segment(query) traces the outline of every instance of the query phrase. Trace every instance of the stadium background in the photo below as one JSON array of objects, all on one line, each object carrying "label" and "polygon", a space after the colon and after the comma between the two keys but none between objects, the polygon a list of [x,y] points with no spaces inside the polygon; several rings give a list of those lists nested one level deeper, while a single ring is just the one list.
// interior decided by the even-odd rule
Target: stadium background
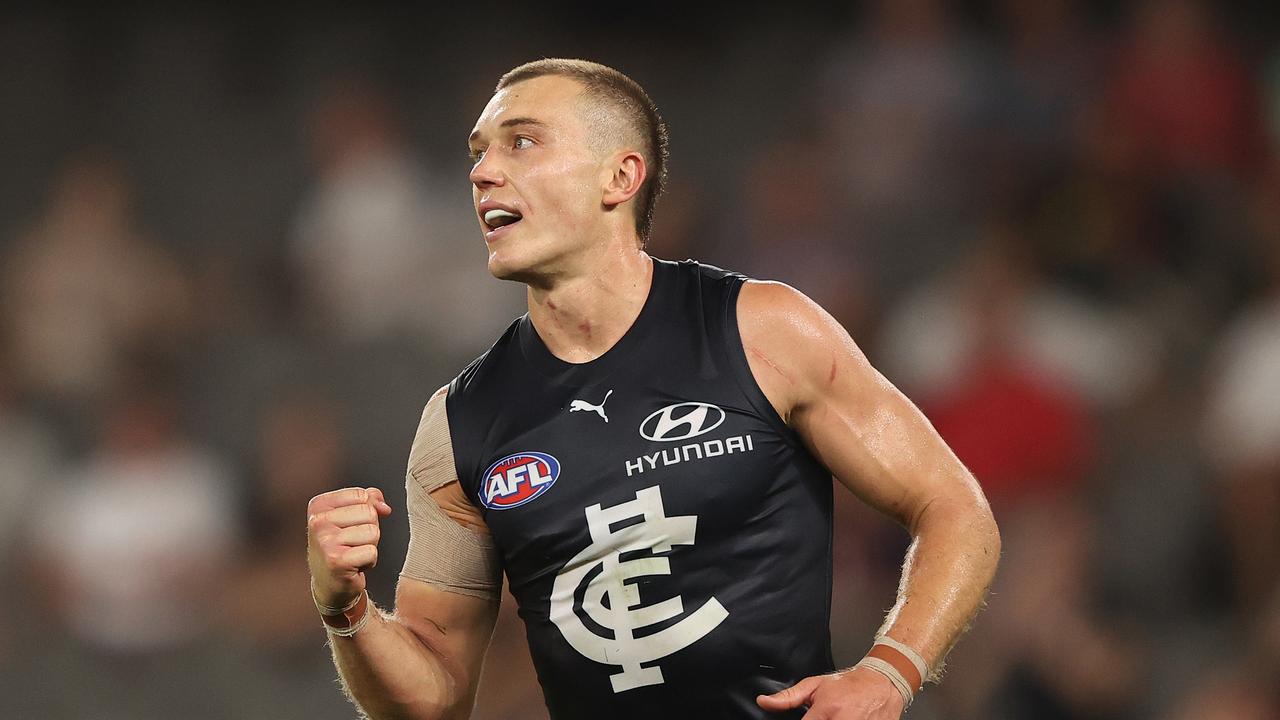
[{"label": "stadium background", "polygon": [[[1065,0],[883,1],[854,4],[739,4],[726,13],[687,3],[460,4],[403,11],[301,5],[193,10],[153,4],[113,10],[10,6],[0,18],[0,718],[348,718],[309,598],[303,548],[304,505],[312,494],[349,483],[382,486],[398,511],[388,522],[373,596],[388,604],[404,546],[403,464],[422,403],[523,310],[520,289],[488,279],[469,201],[463,140],[500,73],[544,55],[584,56],[617,66],[646,86],[672,126],[671,190],[659,207],[652,252],[671,259],[690,257],[797,285],[839,316],[875,363],[918,402],[986,486],[1003,529],[1005,557],[990,605],[953,656],[947,682],[923,694],[912,718],[1280,719],[1280,72],[1280,34],[1264,3],[1072,3]],[[891,598],[905,534],[846,498],[840,501],[833,636],[839,662],[856,661]],[[490,652],[477,719],[545,717],[509,603]]]}]

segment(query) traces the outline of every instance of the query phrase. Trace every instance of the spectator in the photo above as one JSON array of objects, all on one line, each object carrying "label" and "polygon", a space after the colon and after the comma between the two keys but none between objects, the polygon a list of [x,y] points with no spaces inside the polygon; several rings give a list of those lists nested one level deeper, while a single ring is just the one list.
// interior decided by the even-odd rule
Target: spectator
[{"label": "spectator", "polygon": [[824,148],[825,138],[807,133],[798,133],[766,146],[753,158],[746,173],[741,210],[727,223],[725,243],[742,266],[741,270],[755,276],[784,281],[799,287],[832,313],[857,337],[867,318],[870,293],[862,271],[866,265],[864,253],[855,235],[843,221],[848,217],[848,208],[827,190],[834,185],[838,169]]},{"label": "spectator", "polygon": [[993,176],[995,182],[1034,182],[1058,170],[1071,159],[1079,116],[1098,91],[1101,52],[1098,40],[1068,0],[1002,0],[996,4],[1001,28],[1007,36],[1008,47],[1005,62],[991,68],[999,83],[997,98],[981,122],[989,135],[985,139],[997,160],[1004,164],[1009,177]]},{"label": "spectator", "polygon": [[446,185],[414,159],[390,98],[366,82],[350,79],[339,83],[313,110],[309,130],[318,179],[296,219],[291,249],[313,325],[323,329],[321,334],[344,341],[357,342],[403,337],[426,342],[433,348],[473,347],[471,341],[491,333],[497,314],[504,322],[512,317],[510,297],[486,282],[483,242],[466,189],[465,167]]},{"label": "spectator", "polygon": [[[12,578],[22,569],[23,535],[29,522],[29,510],[38,503],[62,461],[57,440],[51,429],[23,412],[18,405],[12,376],[8,369],[4,349],[0,345],[0,574]],[[13,619],[23,616],[32,609],[21,594],[10,593],[0,597],[0,667],[14,650],[20,627]]]},{"label": "spectator", "polygon": [[989,92],[980,72],[981,57],[974,42],[960,31],[947,4],[936,0],[879,0],[868,5],[863,31],[839,46],[820,73],[822,79],[820,112],[837,166],[835,186],[849,215],[841,218],[847,235],[860,234],[877,269],[877,281],[886,293],[946,266],[968,239],[963,215],[979,187],[968,175],[983,168],[971,167],[969,135]]},{"label": "spectator", "polygon": [[1261,144],[1257,93],[1240,54],[1216,25],[1210,7],[1197,0],[1144,0],[1134,12],[1130,32],[1121,47],[1109,90],[1113,127],[1130,145],[1130,159],[1135,170],[1157,174],[1224,176],[1247,179],[1256,167]]},{"label": "spectator", "polygon": [[[342,486],[363,484],[351,471],[337,408],[327,396],[308,386],[283,392],[266,406],[257,427],[257,444],[247,508],[246,534],[221,601],[219,634],[229,640],[247,671],[233,682],[245,712],[259,717],[313,719],[346,717],[347,703],[333,681],[333,667],[315,635],[319,620],[308,589],[309,577],[304,558],[298,557],[299,521],[297,509],[317,494]],[[391,606],[392,595],[384,582],[372,591],[380,603]],[[379,566],[380,576],[394,575],[396,569]]]},{"label": "spectator", "polygon": [[15,373],[21,388],[69,408],[101,398],[128,355],[139,353],[157,354],[173,352],[185,328],[187,282],[183,270],[169,252],[148,238],[134,214],[131,185],[118,160],[106,153],[93,152],[76,155],[60,175],[42,216],[19,238],[3,263],[3,303],[12,335]]},{"label": "spectator", "polygon": [[49,581],[49,603],[71,634],[86,646],[107,654],[145,654],[179,648],[204,636],[210,618],[212,591],[221,585],[238,532],[231,501],[234,496],[233,478],[220,460],[178,433],[175,397],[149,380],[117,395],[109,405],[98,445],[84,463],[70,471],[50,493],[35,514],[35,554]]},{"label": "spectator", "polygon": [[1208,396],[1203,429],[1206,451],[1221,482],[1222,523],[1229,536],[1237,598],[1247,610],[1257,609],[1280,580],[1280,450],[1280,410],[1275,399],[1280,398],[1280,290],[1280,204],[1275,193],[1280,183],[1276,180],[1257,195],[1255,218],[1261,243],[1261,263],[1267,278],[1263,291],[1232,322],[1217,345],[1216,358],[1210,370]]},{"label": "spectator", "polygon": [[909,394],[926,402],[963,387],[963,378],[980,378],[981,364],[992,361],[990,344],[994,342],[1006,354],[1000,372],[1015,371],[1038,386],[1056,385],[1081,398],[1091,407],[1110,407],[1126,401],[1155,372],[1154,351],[1158,349],[1157,337],[1136,315],[1121,308],[1100,304],[1041,280],[1026,249],[1026,240],[1020,227],[1002,219],[991,219],[985,239],[948,273],[905,297],[886,316],[880,348],[886,370]]},{"label": "spectator", "polygon": [[310,577],[297,555],[296,508],[315,495],[357,482],[350,474],[336,408],[320,395],[305,391],[290,394],[266,407],[258,431],[258,444],[246,542],[241,548],[242,555],[227,598],[227,617],[241,639],[265,651],[286,654],[294,648],[313,645],[316,624],[315,609],[303,589]]}]

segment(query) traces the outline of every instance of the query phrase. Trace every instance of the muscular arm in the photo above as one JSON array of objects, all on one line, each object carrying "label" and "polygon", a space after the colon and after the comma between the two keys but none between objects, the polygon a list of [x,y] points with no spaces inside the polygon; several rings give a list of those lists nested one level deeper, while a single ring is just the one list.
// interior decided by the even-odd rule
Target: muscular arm
[{"label": "muscular arm", "polygon": [[788,285],[751,282],[743,287],[738,306],[740,331],[751,370],[770,402],[837,479],[866,503],[901,523],[914,538],[905,560],[897,599],[880,632],[917,650],[936,675],[946,655],[979,608],[994,575],[1000,550],[998,530],[980,487],[915,406],[871,366],[843,328],[821,308]]},{"label": "muscular arm", "polygon": [[332,655],[348,694],[369,717],[378,720],[385,718],[442,719],[469,718],[483,658],[496,619],[497,603],[437,589],[428,584],[402,578],[397,592],[395,613],[389,614],[371,609],[375,614],[361,631],[350,638],[331,636]]},{"label": "muscular arm", "polygon": [[[483,659],[495,624],[501,580],[483,520],[461,490],[453,464],[442,388],[427,405],[411,453],[407,483],[411,536],[408,558],[398,586],[394,614],[370,608],[370,621],[351,638],[329,634],[334,660],[350,698],[371,718],[449,719],[470,717]],[[323,603],[338,606],[341,597]]]}]

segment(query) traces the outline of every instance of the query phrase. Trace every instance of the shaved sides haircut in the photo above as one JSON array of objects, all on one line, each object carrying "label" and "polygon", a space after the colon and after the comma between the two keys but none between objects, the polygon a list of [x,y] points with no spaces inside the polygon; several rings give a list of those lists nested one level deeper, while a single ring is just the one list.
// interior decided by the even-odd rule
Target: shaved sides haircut
[{"label": "shaved sides haircut", "polygon": [[576,80],[584,86],[586,96],[612,110],[627,124],[623,134],[633,136],[642,144],[638,149],[644,158],[649,173],[637,194],[636,230],[642,244],[648,240],[652,225],[655,205],[665,186],[669,153],[667,127],[649,96],[641,86],[623,73],[604,65],[584,60],[551,58],[534,61],[518,66],[502,76],[495,88],[496,92],[523,81],[544,76],[562,76]]}]

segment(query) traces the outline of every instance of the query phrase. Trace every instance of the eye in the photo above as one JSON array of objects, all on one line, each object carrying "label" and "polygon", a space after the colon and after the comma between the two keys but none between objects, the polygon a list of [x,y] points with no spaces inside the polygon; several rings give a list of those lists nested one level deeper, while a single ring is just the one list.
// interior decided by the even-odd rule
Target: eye
[{"label": "eye", "polygon": [[473,148],[469,150],[469,157],[472,164],[478,164],[483,157],[485,150],[483,149]]},{"label": "eye", "polygon": [[514,149],[525,149],[533,145],[533,141],[531,138],[524,136],[516,136],[513,145]]}]

